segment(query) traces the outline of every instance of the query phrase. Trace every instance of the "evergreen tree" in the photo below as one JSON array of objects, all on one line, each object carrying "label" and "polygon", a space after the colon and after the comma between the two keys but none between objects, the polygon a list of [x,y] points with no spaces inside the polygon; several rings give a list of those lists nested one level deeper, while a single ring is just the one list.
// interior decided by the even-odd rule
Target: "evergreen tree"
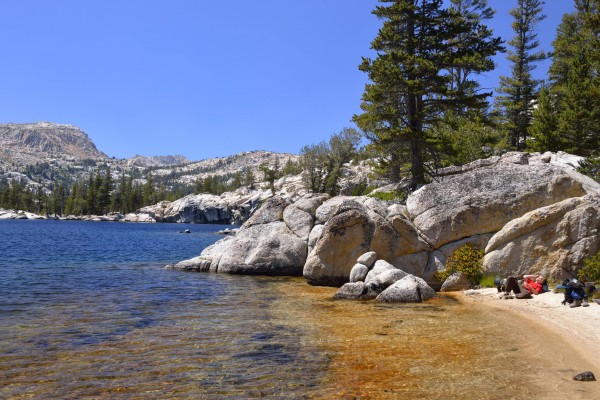
[{"label": "evergreen tree", "polygon": [[493,37],[493,32],[484,23],[493,18],[495,12],[488,4],[488,0],[450,0],[450,11],[455,24],[460,28],[457,36],[449,41],[452,51],[456,53],[454,64],[449,67],[450,75],[450,87],[458,100],[457,107],[453,107],[453,112],[461,117],[468,111],[475,111],[481,116],[488,107],[487,98],[491,96],[491,92],[480,93],[480,85],[471,75],[494,70],[495,65],[492,58],[498,51],[505,51],[500,37]]},{"label": "evergreen tree", "polygon": [[279,162],[277,157],[272,167],[266,163],[262,163],[259,168],[263,174],[263,180],[268,182],[272,197],[275,193],[275,188],[274,183],[280,176]]},{"label": "evergreen tree", "polygon": [[98,213],[103,215],[108,213],[110,211],[111,199],[111,194],[113,187],[111,172],[109,167],[107,167],[104,177],[100,179],[100,185],[98,186],[98,190],[97,197]]},{"label": "evergreen tree", "polygon": [[144,184],[143,193],[143,198],[142,202],[144,206],[149,205],[155,204],[156,203],[154,183],[152,174],[149,172],[147,176],[146,183]]},{"label": "evergreen tree", "polygon": [[64,186],[62,184],[54,185],[52,193],[52,207],[54,215],[58,215],[62,216],[65,212],[66,194]]},{"label": "evergreen tree", "polygon": [[553,44],[554,48],[552,64],[549,71],[552,82],[551,92],[557,103],[558,120],[553,135],[561,138],[562,150],[584,156],[597,154],[600,149],[600,33],[600,0],[575,0],[576,11],[570,14],[566,14],[557,30],[557,36]]},{"label": "evergreen tree", "polygon": [[512,26],[516,36],[508,43],[512,48],[509,52],[508,60],[512,63],[511,68],[511,77],[501,76],[499,92],[504,95],[498,97],[499,105],[503,113],[506,125],[510,133],[512,148],[523,149],[526,141],[528,128],[531,122],[533,106],[537,96],[537,89],[540,81],[533,78],[531,73],[536,67],[537,62],[544,60],[547,56],[544,51],[535,51],[539,46],[535,25],[546,17],[542,12],[544,2],[540,0],[517,0],[517,6],[509,12],[514,19]]},{"label": "evergreen tree", "polygon": [[317,144],[309,145],[305,145],[300,151],[301,159],[300,163],[303,170],[302,179],[305,187],[311,192],[315,193],[324,192],[325,188],[325,184],[324,184],[327,173],[328,159],[328,149],[327,145],[324,141]]},{"label": "evergreen tree", "polygon": [[341,132],[332,135],[328,143],[322,142],[315,145],[308,145],[303,147],[300,152],[301,156],[300,164],[303,169],[302,177],[305,187],[312,192],[322,192],[334,195],[339,194],[339,181],[342,175],[343,165],[351,161],[357,154],[357,148],[361,139],[361,135],[355,128],[344,128]]},{"label": "evergreen tree", "polygon": [[38,185],[35,191],[34,203],[32,212],[33,211],[38,214],[42,214],[42,212],[49,213],[49,203],[47,194],[46,194],[43,185]]},{"label": "evergreen tree", "polygon": [[234,190],[242,186],[242,176],[240,172],[236,172],[232,181],[231,188],[233,190]]},{"label": "evergreen tree", "polygon": [[84,211],[85,214],[95,215],[98,214],[97,199],[98,201],[98,188],[101,178],[98,174],[94,177],[91,173],[88,180],[87,192],[86,197],[86,207]]},{"label": "evergreen tree", "polygon": [[243,181],[244,186],[248,186],[250,189],[254,189],[254,185],[256,181],[256,180],[255,176],[253,172],[250,168],[246,168],[244,172]]},{"label": "evergreen tree", "polygon": [[445,110],[469,107],[478,102],[479,96],[457,83],[468,83],[464,79],[456,80],[457,84],[453,86],[452,72],[461,67],[474,73],[490,70],[489,62],[466,63],[470,59],[466,54],[477,54],[477,46],[490,46],[490,52],[481,54],[482,61],[495,53],[500,43],[485,35],[478,38],[473,33],[469,37],[469,45],[459,51],[457,41],[461,34],[468,35],[473,26],[468,20],[442,7],[442,0],[380,0],[380,3],[390,3],[386,6],[377,6],[373,12],[377,17],[383,20],[383,25],[370,47],[377,52],[377,57],[373,60],[364,57],[359,69],[368,74],[371,83],[366,85],[361,106],[363,113],[354,116],[354,120],[371,142],[371,147],[386,155],[387,161],[384,167],[392,181],[399,182],[402,163],[408,158],[411,178],[409,186],[412,190],[426,182],[426,168],[427,154],[434,150],[428,142],[429,129],[440,120]]},{"label": "evergreen tree", "polygon": [[[127,180],[123,197],[124,204],[124,208],[127,212],[131,212],[137,210],[139,205],[139,201],[138,200],[140,196],[136,193],[136,189],[133,184],[133,177],[130,176]],[[139,189],[139,187],[136,188]]]},{"label": "evergreen tree", "polygon": [[558,126],[558,122],[556,102],[554,97],[547,88],[543,87],[540,91],[537,105],[533,112],[532,123],[528,128],[529,138],[526,143],[529,150],[542,152],[549,151],[554,152],[565,149],[565,143],[558,134],[557,130]]}]

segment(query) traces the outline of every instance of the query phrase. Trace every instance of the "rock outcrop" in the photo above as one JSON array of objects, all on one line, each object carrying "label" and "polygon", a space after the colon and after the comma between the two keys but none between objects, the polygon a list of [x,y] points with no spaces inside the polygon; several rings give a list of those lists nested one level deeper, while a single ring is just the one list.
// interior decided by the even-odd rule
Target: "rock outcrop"
[{"label": "rock outcrop", "polygon": [[[325,195],[307,195],[293,203],[288,199],[280,197],[274,197],[266,201],[264,205],[252,215],[238,231],[235,236],[228,236],[203,251],[199,257],[193,261],[187,260],[182,263],[177,264],[172,268],[207,270],[223,273],[243,274],[278,275],[301,276],[307,255],[309,234],[313,227],[317,208],[329,196]],[[198,267],[190,267],[193,263]]]},{"label": "rock outcrop", "polygon": [[[581,267],[583,258],[595,254],[600,248],[600,184],[576,172],[577,157],[564,154],[543,154],[509,153],[501,157],[495,157],[447,170],[437,182],[424,186],[409,196],[406,205],[394,204],[368,197],[341,196],[329,199],[325,196],[309,195],[298,200],[287,198],[273,198],[246,222],[220,256],[204,254],[214,265],[216,257],[220,257],[215,269],[220,272],[280,274],[297,275],[300,270],[310,284],[339,286],[347,282],[352,282],[340,296],[373,297],[372,287],[391,288],[407,276],[415,276],[433,288],[440,289],[443,283],[437,280],[436,273],[445,267],[446,260],[460,247],[467,243],[485,251],[484,268],[491,274],[503,275],[536,272],[559,278],[573,274]],[[453,276],[443,290],[457,290],[468,285],[464,278]],[[375,252],[380,260],[372,267],[373,258],[364,254]],[[416,287],[412,281],[401,285]]]},{"label": "rock outcrop", "polygon": [[46,122],[14,124],[0,124],[0,157],[27,159],[31,157],[38,159],[43,156],[68,156],[78,159],[101,159],[108,158],[105,154],[98,150],[86,133],[76,126]]},{"label": "rock outcrop", "polygon": [[241,224],[267,199],[268,195],[265,191],[253,191],[243,188],[235,192],[228,192],[220,196],[209,194],[189,195],[172,202],[163,201],[151,206],[141,208],[137,213],[149,215],[158,222],[184,223]]},{"label": "rock outcrop", "polygon": [[[382,302],[409,303],[421,302],[436,296],[435,290],[428,285],[424,280],[399,269],[384,260],[378,260],[373,263],[372,260],[377,257],[376,252],[368,252],[358,258],[357,262],[351,273],[351,282],[343,285],[337,292],[334,297],[338,299],[375,299]],[[362,270],[363,268],[367,270],[364,279],[358,279],[355,275],[353,280],[353,273],[357,268]],[[360,262],[369,261],[368,266]]]}]

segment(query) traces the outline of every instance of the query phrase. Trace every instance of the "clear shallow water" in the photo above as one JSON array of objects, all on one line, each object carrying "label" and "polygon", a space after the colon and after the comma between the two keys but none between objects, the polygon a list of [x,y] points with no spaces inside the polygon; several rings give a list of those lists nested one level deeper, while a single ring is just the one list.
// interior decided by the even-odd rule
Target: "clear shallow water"
[{"label": "clear shallow water", "polygon": [[[572,388],[591,399],[596,387],[573,387],[571,365],[578,367],[563,344],[540,336],[511,317],[444,298],[422,305],[392,306],[366,302],[332,301],[335,289],[309,286],[300,278],[268,278],[189,273],[161,269],[166,264],[197,255],[201,249],[221,238],[213,234],[221,226],[197,225],[96,223],[75,221],[0,221],[0,398],[79,399],[197,398],[202,399],[288,398],[464,398],[563,398]],[[541,339],[545,341],[544,352],[531,351]],[[192,234],[178,233],[188,227]]]}]

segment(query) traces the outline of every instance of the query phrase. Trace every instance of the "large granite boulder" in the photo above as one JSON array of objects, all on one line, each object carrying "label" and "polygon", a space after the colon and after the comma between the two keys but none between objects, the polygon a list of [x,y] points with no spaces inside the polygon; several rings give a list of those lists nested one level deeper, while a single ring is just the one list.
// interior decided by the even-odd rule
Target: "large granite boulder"
[{"label": "large granite boulder", "polygon": [[508,223],[492,237],[487,246],[484,261],[484,268],[491,274],[501,275],[535,273],[562,278],[574,274],[574,266],[581,266],[584,258],[597,253],[600,248],[600,197],[587,195],[582,197],[570,199],[532,211]]},{"label": "large granite boulder", "polygon": [[244,223],[235,236],[226,237],[203,251],[199,260],[210,260],[209,270],[215,272],[237,274],[301,276],[307,258],[309,234],[314,224],[314,214],[319,203],[329,197],[325,195],[307,195],[294,203],[289,199],[277,196],[269,199]]},{"label": "large granite boulder", "polygon": [[322,223],[315,226],[309,236],[309,255],[304,268],[304,275],[309,283],[339,285],[348,281],[350,271],[357,260],[356,256],[367,252],[373,252],[381,259],[392,260],[404,255],[421,252],[432,247],[419,234],[417,230],[408,218],[405,207],[397,205],[390,206],[387,202],[367,197],[348,197],[340,196],[326,201],[316,211],[317,223]]},{"label": "large granite boulder", "polygon": [[365,265],[360,263],[356,263],[351,270],[349,279],[351,283],[359,282],[364,282],[367,275],[369,271],[369,268]]},{"label": "large granite boulder", "polygon": [[301,276],[307,253],[307,243],[294,234],[283,221],[276,221],[268,224],[255,225],[239,231],[227,250],[222,256],[217,267],[217,271],[235,274]]},{"label": "large granite boulder", "polygon": [[376,300],[382,302],[395,302],[408,303],[421,302],[436,296],[435,290],[428,286],[426,282],[422,279],[411,275],[407,275],[389,287],[377,296]]},{"label": "large granite boulder", "polygon": [[[351,270],[359,256],[370,250],[370,244],[375,228],[364,206],[355,201],[347,200],[337,205],[333,210],[326,210],[330,219],[324,224],[322,235],[305,262],[303,274],[310,284],[327,284],[340,285],[348,281]],[[319,218],[320,207],[317,211],[317,218]]]},{"label": "large granite boulder", "polygon": [[469,172],[450,177],[442,181],[426,185],[409,196],[407,200],[407,208],[411,218],[419,232],[426,237],[429,243],[434,243],[436,247],[471,236],[499,231],[506,223],[542,206],[550,205],[572,197],[579,197],[586,194],[582,184],[559,167],[549,164],[527,165],[507,163],[498,163],[491,167],[475,169]]},{"label": "large granite boulder", "polygon": [[345,284],[338,290],[334,296],[334,298],[341,299],[357,299],[361,298],[367,289],[364,282],[351,282]]},{"label": "large granite boulder", "polygon": [[455,272],[448,277],[443,283],[440,289],[440,292],[446,292],[463,291],[469,289],[472,285],[468,278],[462,273]]}]

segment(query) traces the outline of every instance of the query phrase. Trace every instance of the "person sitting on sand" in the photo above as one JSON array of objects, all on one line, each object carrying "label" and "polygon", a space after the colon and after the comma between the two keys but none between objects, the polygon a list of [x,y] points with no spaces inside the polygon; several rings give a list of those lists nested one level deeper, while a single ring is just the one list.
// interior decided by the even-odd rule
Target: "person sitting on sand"
[{"label": "person sitting on sand", "polygon": [[523,275],[523,286],[532,294],[538,295],[544,291],[544,282],[545,280],[543,276],[539,275]]},{"label": "person sitting on sand", "polygon": [[510,276],[504,280],[502,284],[498,288],[498,292],[504,292],[501,298],[508,299],[514,297],[509,293],[513,292],[515,298],[522,299],[531,298],[531,294],[525,288],[515,276]]}]

